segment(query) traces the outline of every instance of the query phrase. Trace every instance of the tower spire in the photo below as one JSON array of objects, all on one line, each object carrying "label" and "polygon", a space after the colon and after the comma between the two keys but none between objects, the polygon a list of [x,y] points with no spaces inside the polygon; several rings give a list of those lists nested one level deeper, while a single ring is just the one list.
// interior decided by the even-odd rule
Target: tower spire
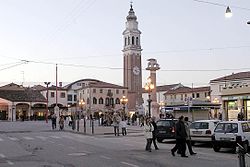
[{"label": "tower spire", "polygon": [[133,8],[133,1],[131,0],[130,2],[130,6],[132,10]]}]

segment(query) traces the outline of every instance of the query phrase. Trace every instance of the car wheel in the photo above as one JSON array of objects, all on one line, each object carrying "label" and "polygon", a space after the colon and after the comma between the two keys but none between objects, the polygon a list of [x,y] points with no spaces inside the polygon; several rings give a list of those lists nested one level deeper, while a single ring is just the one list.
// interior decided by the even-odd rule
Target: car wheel
[{"label": "car wheel", "polygon": [[159,138],[157,138],[157,141],[160,143],[162,143],[163,139]]},{"label": "car wheel", "polygon": [[213,149],[215,152],[219,152],[221,147],[217,145],[213,145]]}]

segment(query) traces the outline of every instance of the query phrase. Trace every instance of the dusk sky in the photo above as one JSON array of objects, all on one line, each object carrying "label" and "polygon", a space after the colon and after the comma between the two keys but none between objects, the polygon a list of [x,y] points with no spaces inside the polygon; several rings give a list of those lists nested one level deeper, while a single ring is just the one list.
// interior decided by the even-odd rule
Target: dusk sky
[{"label": "dusk sky", "polygon": [[[130,6],[130,0],[0,0],[0,7],[0,85],[12,82],[27,85],[41,83],[45,81],[55,82],[55,64],[58,64],[58,80],[67,83],[81,79],[90,78],[121,85],[123,84],[123,40],[122,33],[125,29],[125,24]],[[210,80],[241,71],[250,71],[250,25],[246,25],[250,18],[250,0],[209,0],[205,1],[195,0],[133,0],[133,7],[139,23],[139,28],[142,33],[141,37],[142,55],[142,75],[143,85],[150,73],[145,70],[148,58],[156,58],[161,68],[157,73],[157,81],[158,85],[181,83],[187,86],[195,85],[193,87],[208,85]],[[232,18],[224,18],[226,6],[230,6],[233,14]]]}]

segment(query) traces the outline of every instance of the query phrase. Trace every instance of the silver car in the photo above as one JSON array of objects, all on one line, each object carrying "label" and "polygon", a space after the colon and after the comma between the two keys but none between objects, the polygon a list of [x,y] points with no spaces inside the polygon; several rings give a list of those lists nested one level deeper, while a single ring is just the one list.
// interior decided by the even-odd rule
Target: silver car
[{"label": "silver car", "polygon": [[190,131],[191,141],[193,145],[197,142],[211,142],[211,137],[213,133],[215,127],[219,121],[220,120],[198,120],[200,121],[195,121],[191,123],[190,127]]}]

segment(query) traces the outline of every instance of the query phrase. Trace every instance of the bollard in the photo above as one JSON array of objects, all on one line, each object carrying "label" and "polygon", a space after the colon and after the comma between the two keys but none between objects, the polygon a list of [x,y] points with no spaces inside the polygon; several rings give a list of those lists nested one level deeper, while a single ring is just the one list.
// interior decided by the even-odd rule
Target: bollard
[{"label": "bollard", "polygon": [[86,135],[86,118],[84,116],[84,132]]},{"label": "bollard", "polygon": [[77,121],[77,130],[79,133],[79,118]]},{"label": "bollard", "polygon": [[94,134],[94,120],[93,119],[91,120],[92,124],[92,134]]},{"label": "bollard", "polygon": [[238,147],[237,154],[238,152],[239,166],[240,167],[246,167],[245,162],[245,158],[246,150],[238,143],[237,142]]}]

